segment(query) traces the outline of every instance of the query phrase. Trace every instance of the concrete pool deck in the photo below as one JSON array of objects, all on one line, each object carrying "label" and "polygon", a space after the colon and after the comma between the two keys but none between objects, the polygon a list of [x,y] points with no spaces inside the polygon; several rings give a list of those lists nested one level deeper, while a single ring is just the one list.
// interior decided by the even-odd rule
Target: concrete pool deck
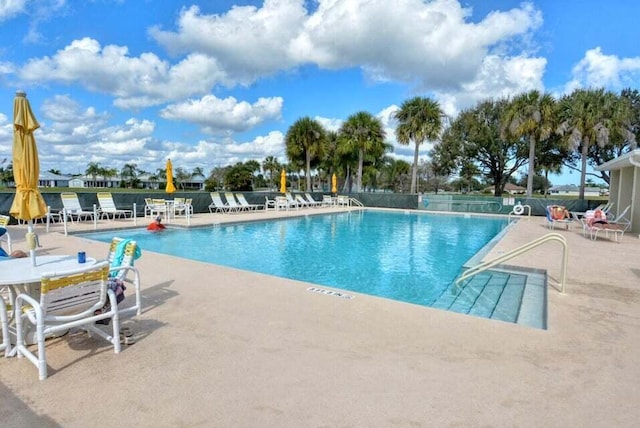
[{"label": "concrete pool deck", "polygon": [[[604,239],[592,241],[576,230],[555,230],[568,240],[569,256],[566,294],[557,292],[562,246],[552,241],[507,263],[548,270],[548,330],[541,330],[358,294],[351,300],[308,291],[305,283],[181,259],[145,251],[136,264],[142,275],[143,314],[123,322],[134,330],[137,341],[116,356],[106,342],[77,334],[47,341],[49,379],[39,382],[36,368],[25,359],[0,359],[0,419],[3,427],[40,426],[84,427],[94,425],[150,427],[165,426],[265,427],[350,426],[356,427],[509,426],[636,426],[640,416],[640,244],[637,234],[626,234],[620,244]],[[62,234],[58,225],[48,233],[38,224],[42,254],[71,254],[83,250],[96,259],[106,256],[108,244]],[[523,219],[513,226],[484,259],[489,259],[550,232],[542,218]],[[191,225],[330,211],[330,209],[225,215],[196,214]],[[15,248],[24,249],[24,226],[9,226]],[[131,221],[100,222],[99,229],[131,226]],[[91,224],[71,226],[70,230],[93,229]]]}]

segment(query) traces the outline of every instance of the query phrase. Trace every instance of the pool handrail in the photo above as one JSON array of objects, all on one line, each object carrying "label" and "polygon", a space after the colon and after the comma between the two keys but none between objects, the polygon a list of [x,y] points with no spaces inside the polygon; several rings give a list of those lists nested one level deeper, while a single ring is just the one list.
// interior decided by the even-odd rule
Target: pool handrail
[{"label": "pool handrail", "polygon": [[455,281],[456,288],[458,288],[463,281],[479,273],[487,270],[495,266],[522,254],[549,241],[559,241],[563,247],[563,253],[560,280],[560,293],[565,294],[566,274],[568,259],[568,245],[565,237],[558,233],[550,233],[545,235],[493,259],[483,262],[464,271]]}]

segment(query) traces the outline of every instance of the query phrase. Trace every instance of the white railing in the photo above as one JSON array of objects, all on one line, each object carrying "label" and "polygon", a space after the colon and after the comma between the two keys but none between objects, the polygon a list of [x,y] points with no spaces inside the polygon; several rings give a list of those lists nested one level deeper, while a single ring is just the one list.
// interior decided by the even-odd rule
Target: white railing
[{"label": "white railing", "polygon": [[353,206],[364,207],[364,204],[360,202],[360,201],[355,198],[351,197],[350,199],[349,197],[349,206]]},{"label": "white railing", "polygon": [[561,243],[563,247],[563,253],[560,278],[560,293],[565,293],[566,274],[568,259],[568,247],[565,237],[557,233],[550,233],[532,241],[491,260],[483,262],[466,270],[455,282],[457,288],[463,281],[479,273],[487,270],[495,266],[522,254],[538,246],[550,241],[557,241]]},{"label": "white railing", "polygon": [[511,216],[514,215],[519,216],[523,214],[524,214],[525,208],[527,211],[527,215],[530,220],[531,214],[531,205],[526,205],[518,204],[513,207],[512,211],[508,214],[508,222],[511,222]]}]

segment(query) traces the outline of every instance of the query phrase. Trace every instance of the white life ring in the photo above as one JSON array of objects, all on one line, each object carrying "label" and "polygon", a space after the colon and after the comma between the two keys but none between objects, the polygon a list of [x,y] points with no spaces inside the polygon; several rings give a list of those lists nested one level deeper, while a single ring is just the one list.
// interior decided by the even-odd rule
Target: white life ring
[{"label": "white life ring", "polygon": [[522,215],[524,212],[524,206],[520,204],[516,205],[515,205],[513,209],[513,213],[517,215]]}]

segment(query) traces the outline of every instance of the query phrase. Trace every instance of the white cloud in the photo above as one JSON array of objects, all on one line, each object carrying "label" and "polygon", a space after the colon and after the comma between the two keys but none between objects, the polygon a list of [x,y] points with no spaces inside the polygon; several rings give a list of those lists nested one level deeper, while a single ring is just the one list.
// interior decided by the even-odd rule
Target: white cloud
[{"label": "white cloud", "polygon": [[291,40],[296,37],[306,17],[306,11],[301,0],[265,0],[261,8],[250,6],[233,6],[227,13],[220,15],[202,15],[197,5],[182,10],[178,19],[178,28],[176,32],[164,31],[157,27],[150,28],[149,34],[171,53],[180,54],[191,52],[199,52],[218,59],[227,73],[241,84],[250,84],[259,78],[298,65],[288,52],[288,46]]},{"label": "white cloud", "polygon": [[0,3],[0,22],[10,19],[24,12],[27,1],[25,0],[2,0]]},{"label": "white cloud", "polygon": [[470,107],[483,100],[491,98],[508,97],[535,89],[544,90],[542,79],[547,60],[543,58],[515,57],[506,58],[490,55],[482,61],[482,66],[475,79],[467,83],[462,84],[460,89],[455,91],[435,91],[436,97],[444,112],[454,118],[462,109]]},{"label": "white cloud", "polygon": [[457,87],[476,78],[485,57],[493,49],[503,52],[506,45],[519,52],[523,49],[514,41],[519,37],[524,38],[542,24],[541,13],[528,3],[508,11],[492,13],[477,23],[468,22],[472,10],[464,8],[456,0],[396,0],[390,8],[388,0],[320,0],[312,13],[305,9],[303,0],[266,0],[261,8],[252,6],[234,7],[225,14],[204,15],[196,5],[183,10],[178,20],[177,30],[173,32],[154,27],[149,33],[172,54],[198,52],[214,57],[222,68],[240,84],[252,83],[261,77],[306,64],[332,69],[359,67],[373,80],[395,80],[414,83],[427,90]]},{"label": "white cloud", "polygon": [[225,80],[224,74],[219,70],[215,59],[198,54],[189,55],[174,66],[152,53],[145,53],[137,57],[130,57],[127,47],[112,45],[101,47],[98,41],[89,38],[74,41],[51,57],[29,60],[20,73],[21,79],[33,82],[54,81],[66,84],[79,84],[92,91],[115,95],[114,105],[125,108],[134,108],[155,105],[168,101],[208,92],[215,84]]},{"label": "white cloud", "polygon": [[640,75],[640,57],[625,58],[621,58],[615,55],[605,55],[599,47],[586,51],[585,56],[572,68],[572,80],[565,86],[565,92],[568,93],[577,88],[602,87],[619,90],[629,86],[634,86],[637,79]]},{"label": "white cloud", "polygon": [[165,119],[172,120],[182,120],[197,124],[202,127],[204,132],[213,133],[232,131],[238,132],[250,129],[268,120],[279,119],[282,111],[283,99],[279,97],[267,98],[259,98],[255,103],[251,104],[245,101],[239,101],[233,97],[220,99],[212,95],[208,95],[198,100],[190,100],[180,103],[169,105],[160,111],[160,116]]}]

